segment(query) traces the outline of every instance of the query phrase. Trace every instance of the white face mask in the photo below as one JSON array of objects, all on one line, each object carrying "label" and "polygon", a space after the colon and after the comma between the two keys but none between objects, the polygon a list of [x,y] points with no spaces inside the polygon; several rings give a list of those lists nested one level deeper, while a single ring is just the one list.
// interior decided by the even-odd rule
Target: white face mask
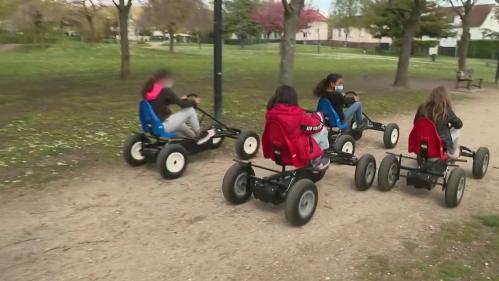
[{"label": "white face mask", "polygon": [[342,93],[344,89],[344,86],[343,85],[339,85],[335,87],[335,91],[338,93]]},{"label": "white face mask", "polygon": [[169,81],[165,82],[165,87],[168,88],[172,88],[174,84],[173,80],[167,80]]}]

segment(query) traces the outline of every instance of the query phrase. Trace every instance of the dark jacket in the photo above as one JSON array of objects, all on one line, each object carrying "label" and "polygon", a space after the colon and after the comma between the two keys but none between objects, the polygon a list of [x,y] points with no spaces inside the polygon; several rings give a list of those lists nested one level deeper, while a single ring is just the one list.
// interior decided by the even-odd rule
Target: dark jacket
[{"label": "dark jacket", "polygon": [[[463,127],[463,123],[461,119],[457,117],[453,110],[449,106],[447,116],[444,121],[439,122],[435,122],[436,127],[439,134],[444,144],[444,150],[447,151],[448,149],[453,147],[453,143],[450,130],[452,128],[456,129],[460,129]],[[417,112],[414,120],[424,117],[421,111],[422,106],[420,106]]]},{"label": "dark jacket", "polygon": [[193,107],[197,107],[196,102],[190,99],[181,99],[169,88],[163,88],[159,93],[154,99],[148,99],[152,106],[157,116],[162,120],[166,120],[170,116],[172,112],[169,108],[170,105],[177,105],[182,108]]},{"label": "dark jacket", "polygon": [[347,97],[340,93],[334,92],[326,92],[326,96],[325,94],[324,97],[327,97],[330,101],[334,109],[338,114],[341,120],[345,122],[344,108],[345,106],[349,106],[355,102],[355,99],[351,97]]}]

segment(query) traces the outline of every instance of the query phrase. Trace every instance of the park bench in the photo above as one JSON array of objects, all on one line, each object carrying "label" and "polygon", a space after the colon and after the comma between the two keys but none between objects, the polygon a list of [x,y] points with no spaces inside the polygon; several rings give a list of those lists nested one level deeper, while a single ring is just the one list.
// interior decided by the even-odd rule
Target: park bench
[{"label": "park bench", "polygon": [[[482,84],[483,80],[482,78],[474,79],[473,78],[473,70],[471,69],[465,69],[463,70],[457,70],[456,73],[457,74],[456,79],[456,88],[461,88],[459,87],[470,89],[473,87],[480,88],[482,88]],[[464,82],[466,86],[464,87],[461,86],[463,82]]]}]

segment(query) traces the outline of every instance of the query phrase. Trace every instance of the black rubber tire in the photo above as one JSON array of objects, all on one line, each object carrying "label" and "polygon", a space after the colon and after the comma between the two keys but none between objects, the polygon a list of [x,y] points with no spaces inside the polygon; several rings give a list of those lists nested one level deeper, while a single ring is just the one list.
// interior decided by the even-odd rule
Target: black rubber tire
[{"label": "black rubber tire", "polygon": [[[187,168],[189,160],[188,157],[188,153],[186,149],[182,145],[176,144],[166,144],[160,152],[157,158],[156,162],[157,168],[161,176],[165,179],[176,179],[182,176]],[[167,163],[168,159],[174,153],[180,153],[183,157],[184,163],[183,161],[183,166],[180,167],[181,169],[177,171],[167,167]]]},{"label": "black rubber tire", "polygon": [[[465,189],[466,179],[465,171],[461,168],[456,168],[451,171],[446,184],[445,195],[445,202],[446,206],[450,208],[454,208],[458,206],[462,200],[464,193]],[[459,187],[462,182],[463,186],[464,184],[462,192],[459,198],[458,193]]]},{"label": "black rubber tire", "polygon": [[222,188],[223,195],[226,200],[230,203],[236,205],[242,204],[248,201],[251,195],[251,190],[250,186],[246,186],[246,192],[243,196],[239,196],[236,192],[236,182],[240,176],[246,174],[255,175],[254,170],[241,163],[236,163],[230,167],[225,174],[223,179]]},{"label": "black rubber tire", "polygon": [[[398,125],[394,123],[389,123],[385,128],[383,139],[385,149],[391,149],[395,147],[397,145],[400,138],[400,130]],[[392,142],[391,138],[393,130],[397,130],[398,134],[397,140],[394,142]]]},{"label": "black rubber tire", "polygon": [[129,137],[126,141],[123,147],[123,157],[127,164],[134,167],[142,165],[146,163],[147,161],[146,157],[142,156],[144,157],[141,159],[136,159],[132,154],[132,148],[138,143],[143,143],[146,138],[145,135],[137,133]]},{"label": "black rubber tire", "polygon": [[487,172],[490,159],[490,152],[488,148],[482,147],[477,150],[473,159],[473,164],[472,173],[474,178],[477,179],[482,179],[485,175]]},{"label": "black rubber tire", "polygon": [[[398,158],[393,155],[387,155],[382,161],[378,173],[378,186],[379,190],[384,191],[388,191],[392,190],[398,180],[398,174],[400,170]],[[391,169],[395,169],[397,175],[390,175],[395,171]],[[395,179],[389,178],[395,176]]]},{"label": "black rubber tire", "polygon": [[218,138],[213,138],[212,138],[209,143],[209,148],[212,149],[216,149],[220,148],[223,144],[225,139],[224,137],[220,137],[219,139],[221,139],[218,143],[214,143],[213,141]]},{"label": "black rubber tire", "polygon": [[[285,215],[290,224],[294,226],[301,226],[309,222],[313,216],[315,212],[317,206],[318,200],[318,191],[316,186],[311,180],[307,179],[301,179],[294,184],[290,189],[286,199],[285,206]],[[300,213],[300,202],[302,197],[306,192],[309,196],[312,192],[314,196],[313,204],[314,204],[311,208],[310,213],[303,217]]]},{"label": "black rubber tire", "polygon": [[370,154],[364,154],[359,160],[356,166],[355,175],[355,181],[356,189],[360,191],[365,191],[369,189],[372,185],[374,181],[376,174],[377,168],[376,164],[376,160],[374,156]]},{"label": "black rubber tire", "polygon": [[[260,145],[260,140],[259,136],[256,132],[252,131],[242,131],[239,135],[236,141],[235,148],[236,155],[237,155],[239,159],[246,160],[250,159],[256,156],[258,152]],[[252,145],[251,149],[254,151],[250,152],[246,152],[245,149],[245,142],[250,138],[255,138],[257,142],[256,144],[256,148],[255,149]]]},{"label": "black rubber tire", "polygon": [[338,153],[343,152],[343,148],[346,143],[350,142],[352,145],[352,149],[351,153],[349,152],[351,155],[355,155],[355,140],[351,135],[345,134],[346,135],[341,135],[338,137],[336,139],[333,145],[333,149]]}]

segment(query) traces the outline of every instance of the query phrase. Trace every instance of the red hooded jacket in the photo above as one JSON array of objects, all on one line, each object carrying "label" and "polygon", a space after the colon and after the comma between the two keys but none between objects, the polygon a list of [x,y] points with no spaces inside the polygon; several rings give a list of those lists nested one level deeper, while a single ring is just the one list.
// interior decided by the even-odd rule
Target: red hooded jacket
[{"label": "red hooded jacket", "polygon": [[[322,117],[318,113],[310,114],[306,113],[305,110],[298,106],[293,106],[282,104],[278,104],[266,112],[266,123],[264,133],[262,139],[262,145],[265,158],[270,158],[274,159],[273,143],[283,142],[277,138],[285,137],[287,145],[292,145],[286,150],[290,155],[283,155],[282,159],[291,159],[291,161],[286,161],[285,165],[292,165],[297,168],[301,168],[309,165],[311,160],[321,156],[323,152],[316,141],[313,139],[312,135],[319,132],[323,129]],[[271,124],[278,124],[285,136],[275,135],[281,133],[276,131],[275,127]]]}]

